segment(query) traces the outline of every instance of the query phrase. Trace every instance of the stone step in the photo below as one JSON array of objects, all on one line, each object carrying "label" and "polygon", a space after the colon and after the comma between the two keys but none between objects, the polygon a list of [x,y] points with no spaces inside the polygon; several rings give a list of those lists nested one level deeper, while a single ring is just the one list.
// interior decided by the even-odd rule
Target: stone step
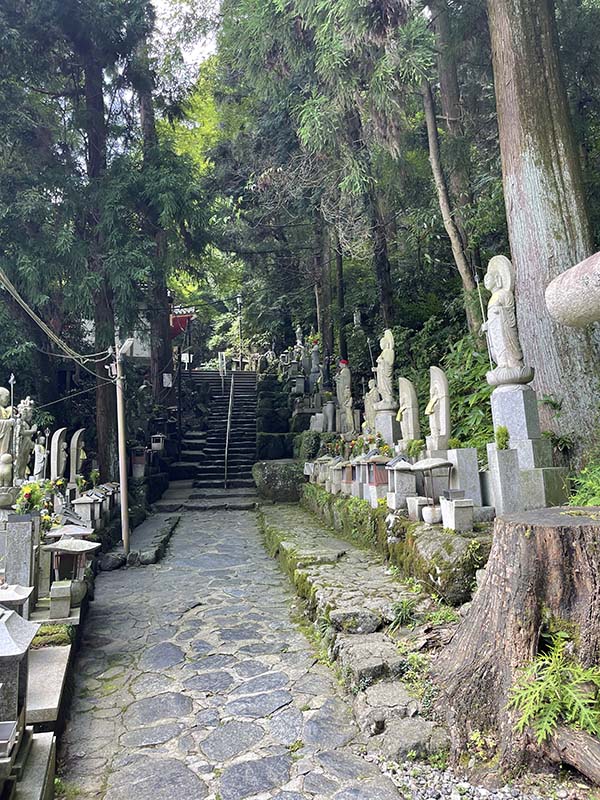
[{"label": "stone step", "polygon": [[[223,480],[219,481],[211,479],[198,479],[194,481],[194,487],[200,489],[223,488]],[[228,488],[249,488],[255,486],[253,479],[242,479],[236,478],[228,481]]]}]

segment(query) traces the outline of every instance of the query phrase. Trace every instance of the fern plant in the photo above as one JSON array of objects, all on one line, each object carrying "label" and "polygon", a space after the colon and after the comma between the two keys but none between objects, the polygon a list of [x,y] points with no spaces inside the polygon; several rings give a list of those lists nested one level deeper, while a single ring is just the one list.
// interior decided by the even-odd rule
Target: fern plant
[{"label": "fern plant", "polygon": [[535,660],[525,668],[511,691],[508,707],[517,710],[521,715],[516,729],[520,732],[531,726],[539,745],[552,735],[559,723],[596,735],[600,735],[600,704],[598,694],[600,687],[600,669],[596,667],[585,668],[574,659],[570,653],[565,639],[559,636],[553,638],[550,650],[537,656]]}]

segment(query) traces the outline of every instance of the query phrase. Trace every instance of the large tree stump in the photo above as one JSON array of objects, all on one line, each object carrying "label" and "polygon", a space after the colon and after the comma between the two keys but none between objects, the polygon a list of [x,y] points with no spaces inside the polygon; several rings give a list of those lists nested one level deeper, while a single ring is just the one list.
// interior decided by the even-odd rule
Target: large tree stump
[{"label": "large tree stump", "polygon": [[[496,731],[501,769],[510,771],[541,751],[529,734],[518,735],[514,730],[518,715],[506,708],[510,690],[521,667],[536,656],[543,620],[549,616],[573,627],[577,658],[585,665],[597,664],[600,647],[600,510],[555,508],[509,515],[496,520],[493,543],[485,578],[474,598],[468,615],[436,664],[435,675],[440,687],[450,729],[454,757],[464,750],[472,731]],[[600,776],[600,771],[586,768],[589,762],[600,764],[600,745],[595,738],[585,735],[586,763],[576,763],[578,747],[571,747],[568,741],[569,732],[562,727],[545,749],[545,755],[571,764],[596,781]]]}]

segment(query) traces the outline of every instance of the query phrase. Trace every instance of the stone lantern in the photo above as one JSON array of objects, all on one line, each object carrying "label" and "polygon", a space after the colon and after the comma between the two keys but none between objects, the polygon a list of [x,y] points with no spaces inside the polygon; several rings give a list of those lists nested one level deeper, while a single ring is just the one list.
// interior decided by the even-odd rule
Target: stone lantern
[{"label": "stone lantern", "polygon": [[387,504],[391,510],[395,511],[407,508],[407,496],[416,496],[416,476],[412,469],[412,465],[400,455],[391,461],[386,466],[388,481]]},{"label": "stone lantern", "polygon": [[28,674],[28,650],[40,626],[22,618],[16,611],[0,607],[0,779],[8,779],[16,753],[13,745],[22,741],[24,733]]},{"label": "stone lantern", "polygon": [[388,484],[388,477],[386,467],[390,459],[381,455],[374,455],[369,458],[367,462],[368,477],[367,482],[367,488],[368,496],[364,499],[369,499],[372,507],[377,509],[379,499],[386,499]]}]

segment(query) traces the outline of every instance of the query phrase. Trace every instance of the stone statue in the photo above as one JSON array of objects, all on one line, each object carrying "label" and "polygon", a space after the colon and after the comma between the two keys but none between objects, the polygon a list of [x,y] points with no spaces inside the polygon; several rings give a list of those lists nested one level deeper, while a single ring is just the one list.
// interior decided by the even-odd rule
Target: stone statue
[{"label": "stone statue", "polygon": [[0,487],[7,488],[12,486],[13,472],[13,459],[11,453],[3,453],[0,457]]},{"label": "stone statue", "polygon": [[497,367],[486,374],[488,383],[493,386],[508,384],[525,384],[533,381],[534,371],[523,364],[523,354],[518,335],[514,294],[514,272],[510,260],[504,256],[496,256],[490,260],[483,284],[492,294],[488,304],[488,319],[482,326],[482,332],[486,333],[488,346],[491,357]]},{"label": "stone statue", "polygon": [[318,390],[318,385],[321,378],[321,371],[319,345],[315,344],[311,352],[311,366],[309,380],[309,388],[311,393],[312,393]]},{"label": "stone statue", "polygon": [[430,399],[425,412],[429,417],[430,435],[427,439],[427,450],[432,451],[438,451],[447,450],[450,436],[450,403],[448,383],[445,373],[439,367],[430,367]]},{"label": "stone statue", "polygon": [[365,395],[364,399],[365,417],[364,427],[371,432],[375,432],[376,426],[375,422],[376,412],[376,405],[381,399],[376,380],[372,378],[369,382],[369,390]]},{"label": "stone statue", "polygon": [[34,408],[34,403],[28,396],[20,402],[17,408],[17,417],[15,427],[15,449],[16,453],[15,462],[15,478],[17,482],[22,482],[26,480],[29,461],[34,447],[33,438],[37,431],[37,425],[32,424],[32,420]]},{"label": "stone statue", "polygon": [[378,404],[378,410],[396,409],[396,405],[393,390],[393,374],[395,353],[394,348],[394,338],[391,330],[387,328],[380,342],[381,352],[377,359],[376,376],[377,374],[377,387],[382,399]]},{"label": "stone statue", "polygon": [[298,347],[302,347],[303,349],[304,344],[304,340],[302,328],[300,324],[298,324],[295,330],[296,340],[296,346]]},{"label": "stone statue", "polygon": [[418,402],[415,388],[410,380],[401,377],[399,380],[399,408],[397,419],[401,426],[402,441],[405,445],[408,441],[415,440],[419,440],[421,437]]},{"label": "stone statue", "polygon": [[79,429],[72,437],[70,445],[70,467],[69,484],[74,486],[77,482],[77,478],[81,473],[81,468],[86,456],[84,449],[83,435],[86,429]]},{"label": "stone statue", "polygon": [[50,447],[50,479],[53,481],[64,477],[65,473],[67,458],[67,445],[66,441],[67,431],[67,427],[56,430],[52,436]]},{"label": "stone statue", "polygon": [[8,453],[12,453],[13,435],[15,423],[13,407],[10,404],[11,395],[9,390],[2,387],[0,390],[0,455]]},{"label": "stone statue", "polygon": [[352,391],[351,384],[351,373],[349,367],[348,361],[341,359],[339,363],[340,367],[338,374],[335,379],[336,383],[336,392],[341,418],[341,433],[351,433],[354,428]]},{"label": "stone statue", "polygon": [[36,440],[33,451],[34,455],[33,480],[40,482],[45,479],[45,471],[47,454],[46,445],[46,437],[43,435],[39,435]]}]

